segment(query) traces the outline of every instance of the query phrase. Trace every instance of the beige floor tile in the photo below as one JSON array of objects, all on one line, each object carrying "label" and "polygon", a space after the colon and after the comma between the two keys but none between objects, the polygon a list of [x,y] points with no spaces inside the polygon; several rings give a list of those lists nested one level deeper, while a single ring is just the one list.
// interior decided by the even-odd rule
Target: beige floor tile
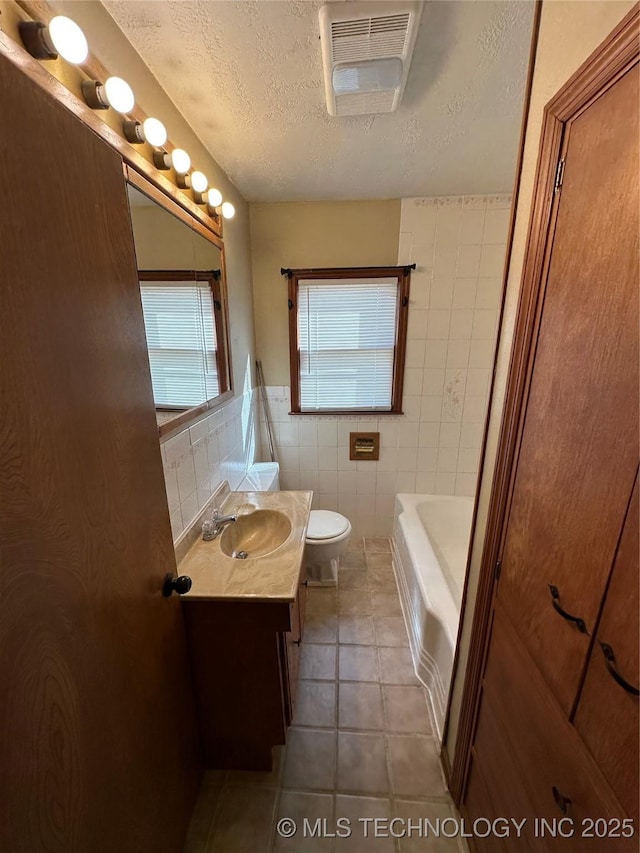
[{"label": "beige floor tile", "polygon": [[351,835],[347,838],[337,838],[335,847],[336,853],[369,853],[369,851],[378,851],[378,853],[392,853],[395,849],[393,837],[383,837],[383,824],[375,826],[372,819],[380,819],[387,822],[391,817],[391,803],[389,799],[383,798],[364,797],[337,795],[336,800],[336,818],[344,817],[350,821]]},{"label": "beige floor tile", "polygon": [[303,642],[301,648],[299,671],[299,675],[300,679],[333,680],[336,678],[336,646],[332,645],[326,645]]},{"label": "beige floor tile", "polygon": [[349,543],[348,551],[364,551],[364,537],[360,536],[359,537],[351,536]]},{"label": "beige floor tile", "polygon": [[366,564],[365,555],[363,550],[350,550],[340,557],[339,570],[339,584],[340,582],[340,573],[344,570],[352,569],[361,570],[366,569]]},{"label": "beige floor tile", "polygon": [[225,775],[225,771],[205,771],[201,782],[197,800],[193,811],[187,834],[183,853],[205,853],[208,842],[212,831],[215,814]]},{"label": "beige floor tile", "polygon": [[[436,803],[423,803],[400,800],[396,800],[394,804],[394,815],[401,818],[404,822],[405,835],[400,840],[400,853],[459,853],[459,847],[456,838],[446,837],[454,833],[455,827],[451,821],[447,821],[438,833],[439,825],[448,818],[457,817],[447,805]],[[427,817],[434,827],[434,833],[431,828],[425,826],[424,821]],[[418,831],[410,831],[409,820],[412,826],[421,826]]]},{"label": "beige floor tile", "polygon": [[272,751],[272,759],[273,763],[271,772],[249,771],[227,771],[226,781],[226,785],[257,786],[268,788],[277,788],[281,783],[285,748],[282,746],[277,746]]},{"label": "beige floor tile", "polygon": [[275,831],[273,852],[278,853],[284,851],[312,853],[330,853],[333,849],[333,842],[331,838],[321,836],[322,830],[316,834],[316,821],[321,821],[320,827],[333,828],[333,796],[328,794],[305,793],[289,791],[284,791],[281,796],[277,816],[277,822],[283,818],[289,818],[295,822],[297,829],[296,834],[287,839]]},{"label": "beige floor tile", "polygon": [[377,682],[379,678],[376,648],[372,646],[343,645],[339,647],[339,680],[344,681],[360,681]]},{"label": "beige floor tile", "polygon": [[255,787],[225,787],[222,791],[212,839],[207,853],[246,853],[249,849],[255,853],[268,853],[273,825],[277,791]]},{"label": "beige floor tile", "polygon": [[316,614],[312,613],[305,616],[303,627],[303,640],[308,643],[334,643],[337,641],[338,619],[337,615],[333,614]]},{"label": "beige floor tile", "polygon": [[356,589],[354,590],[341,590],[339,594],[339,614],[354,613],[367,613],[371,612],[371,598],[368,589]]},{"label": "beige floor tile", "polygon": [[354,683],[340,682],[339,687],[338,724],[340,729],[382,730],[384,727],[384,720],[381,690],[378,684],[366,683]]},{"label": "beige floor tile", "polygon": [[397,796],[428,798],[444,797],[446,793],[437,750],[433,739],[427,737],[392,735],[387,737],[387,746],[390,760],[392,792]]},{"label": "beige floor tile", "polygon": [[387,793],[389,789],[389,782],[387,772],[384,736],[366,733],[338,732],[338,779],[337,790],[342,792],[359,793]]},{"label": "beige floor tile", "polygon": [[392,573],[392,559],[391,554],[385,553],[367,552],[366,557],[366,561],[368,570],[384,570]]},{"label": "beige floor tile", "polygon": [[408,646],[408,639],[403,618],[400,616],[374,616],[374,623],[375,627],[377,644],[380,646],[389,646],[393,647]]},{"label": "beige floor tile", "polygon": [[326,589],[315,587],[309,587],[307,592],[306,607],[307,614],[337,614],[338,599],[337,590],[333,589]]},{"label": "beige floor tile", "polygon": [[381,680],[382,683],[389,684],[418,686],[419,682],[415,672],[413,662],[410,651],[408,647],[379,647],[378,652]]},{"label": "beige floor tile", "polygon": [[412,734],[432,734],[430,720],[424,692],[422,688],[417,686],[385,686],[383,689],[386,726],[387,731],[398,732],[404,732]]},{"label": "beige floor tile", "polygon": [[339,643],[366,645],[375,645],[375,635],[372,616],[364,614],[342,614],[339,620]]},{"label": "beige floor tile", "polygon": [[322,727],[336,728],[336,683],[300,680],[298,684],[294,709],[293,724],[297,726]]},{"label": "beige floor tile", "polygon": [[372,569],[367,572],[368,578],[369,588],[372,592],[382,592],[398,594],[394,573],[389,569]]},{"label": "beige floor tile", "polygon": [[368,573],[365,569],[347,568],[340,571],[338,580],[339,590],[360,589],[368,589],[369,583]]},{"label": "beige floor tile", "polygon": [[390,540],[387,538],[373,538],[365,537],[364,543],[365,551],[368,552],[391,552]]},{"label": "beige floor tile", "polygon": [[374,591],[371,594],[372,607],[374,614],[389,616],[397,616],[402,614],[399,597],[396,591],[392,592]]},{"label": "beige floor tile", "polygon": [[335,731],[306,729],[291,727],[288,732],[283,781],[283,787],[289,789],[333,790],[335,783]]}]

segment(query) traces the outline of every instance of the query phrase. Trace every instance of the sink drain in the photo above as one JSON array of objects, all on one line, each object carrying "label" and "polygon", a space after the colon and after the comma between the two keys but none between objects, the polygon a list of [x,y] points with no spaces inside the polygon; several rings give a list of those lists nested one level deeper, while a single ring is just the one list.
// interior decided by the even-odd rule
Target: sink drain
[{"label": "sink drain", "polygon": [[248,552],[244,551],[239,551],[235,552],[234,557],[237,559],[241,559],[243,560],[248,558]]}]

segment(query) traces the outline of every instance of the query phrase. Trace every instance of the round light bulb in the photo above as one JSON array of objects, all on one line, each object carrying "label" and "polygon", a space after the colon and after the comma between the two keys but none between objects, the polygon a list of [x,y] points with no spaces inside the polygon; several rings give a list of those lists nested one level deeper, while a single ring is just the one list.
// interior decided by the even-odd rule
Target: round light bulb
[{"label": "round light bulb", "polygon": [[200,171],[194,171],[191,175],[191,183],[192,189],[196,192],[200,193],[204,193],[207,189],[208,181],[206,175]]},{"label": "round light bulb", "polygon": [[208,205],[214,208],[219,206],[222,202],[222,195],[220,191],[216,188],[212,188],[208,190],[207,199]]},{"label": "round light bulb", "polygon": [[229,202],[224,202],[221,209],[222,215],[225,219],[231,219],[235,214],[235,208],[233,204]]},{"label": "round light bulb", "polygon": [[184,149],[176,148],[171,152],[170,157],[171,163],[177,174],[185,174],[189,171],[191,164],[190,156]]},{"label": "round light bulb", "polygon": [[150,145],[157,147],[164,145],[167,139],[167,132],[163,124],[158,119],[149,117],[143,121],[142,128],[143,136]]},{"label": "round light bulb", "polygon": [[59,15],[52,18],[48,26],[48,36],[56,52],[71,64],[81,64],[88,58],[88,44],[82,29],[73,21],[65,16]]},{"label": "round light bulb", "polygon": [[104,96],[109,105],[115,110],[123,114],[130,113],[135,104],[134,94],[128,83],[119,77],[109,77],[104,84]]}]

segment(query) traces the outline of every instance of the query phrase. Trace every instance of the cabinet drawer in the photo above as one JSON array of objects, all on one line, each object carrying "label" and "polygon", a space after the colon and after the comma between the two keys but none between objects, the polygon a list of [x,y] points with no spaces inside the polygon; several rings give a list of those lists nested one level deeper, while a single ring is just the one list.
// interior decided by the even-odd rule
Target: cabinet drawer
[{"label": "cabinet drawer", "polygon": [[[588,838],[581,835],[588,819],[613,820],[611,827],[615,829],[615,820],[626,816],[605,780],[588,753],[574,728],[566,719],[499,605],[496,610],[487,669],[485,673],[481,708],[474,749],[488,784],[502,788],[500,799],[503,811],[508,807],[508,816],[553,819],[572,818],[576,834],[570,839],[536,839],[535,850],[556,849],[579,852],[586,850],[608,853],[637,851],[637,841],[621,838]],[[514,849],[528,850],[527,845],[514,843]]]},{"label": "cabinet drawer", "polygon": [[639,548],[638,515],[639,511],[638,486],[637,482],[623,531],[601,619],[574,721],[576,729],[628,814],[636,821],[636,827],[640,823],[638,771],[639,731],[639,698],[615,680],[607,664],[601,644],[605,644],[614,653],[615,663],[612,670],[624,680],[627,687],[639,688],[639,614],[638,559]]}]

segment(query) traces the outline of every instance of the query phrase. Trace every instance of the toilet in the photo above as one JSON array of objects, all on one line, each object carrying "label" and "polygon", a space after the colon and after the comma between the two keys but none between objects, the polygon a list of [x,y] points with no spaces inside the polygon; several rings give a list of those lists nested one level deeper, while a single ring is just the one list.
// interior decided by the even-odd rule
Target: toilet
[{"label": "toilet", "polygon": [[[337,586],[339,558],[348,548],[352,528],[349,520],[338,512],[323,510],[311,510],[305,544],[304,558],[308,584],[312,586]],[[280,491],[279,464],[275,462],[253,464],[238,487],[238,491]]]}]

